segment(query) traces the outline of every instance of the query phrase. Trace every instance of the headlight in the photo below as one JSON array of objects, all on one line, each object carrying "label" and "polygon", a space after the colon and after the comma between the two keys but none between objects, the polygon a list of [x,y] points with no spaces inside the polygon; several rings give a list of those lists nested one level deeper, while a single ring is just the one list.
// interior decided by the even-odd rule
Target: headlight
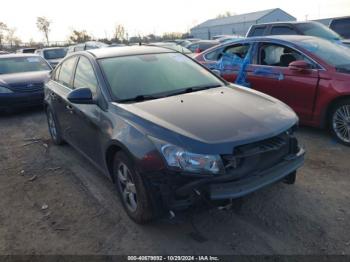
[{"label": "headlight", "polygon": [[216,174],[220,172],[222,165],[221,159],[219,155],[211,155],[199,154],[188,152],[179,147],[170,144],[166,144],[161,147],[161,151],[168,165],[172,167],[177,167],[187,171],[198,173],[212,173]]},{"label": "headlight", "polygon": [[5,87],[1,86],[0,87],[0,93],[3,93],[1,94],[6,93],[14,93],[9,89]]},{"label": "headlight", "polygon": [[169,167],[174,169],[186,171],[194,173],[205,174],[213,174],[224,173],[224,167],[220,155],[216,155],[200,154],[189,152],[178,146],[173,145],[166,142],[150,136],[148,136],[157,148],[160,153],[164,158],[166,162]]}]

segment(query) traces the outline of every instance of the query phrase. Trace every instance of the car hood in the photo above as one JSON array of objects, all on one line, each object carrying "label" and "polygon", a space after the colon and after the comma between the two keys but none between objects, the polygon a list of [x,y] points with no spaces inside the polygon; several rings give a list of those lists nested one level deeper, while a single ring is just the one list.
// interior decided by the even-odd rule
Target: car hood
[{"label": "car hood", "polygon": [[0,75],[0,85],[10,87],[19,84],[28,83],[42,83],[48,80],[50,72],[51,71],[39,71],[37,72],[26,72],[22,73],[4,74]]},{"label": "car hood", "polygon": [[267,138],[278,134],[286,130],[296,124],[298,119],[294,112],[287,106],[281,102],[273,98],[255,91],[244,88],[234,86],[233,88],[229,87],[222,87],[180,95],[153,100],[130,104],[117,104],[123,109],[155,124],[178,134],[182,137],[208,144],[214,144],[232,142],[235,144],[241,144]]}]

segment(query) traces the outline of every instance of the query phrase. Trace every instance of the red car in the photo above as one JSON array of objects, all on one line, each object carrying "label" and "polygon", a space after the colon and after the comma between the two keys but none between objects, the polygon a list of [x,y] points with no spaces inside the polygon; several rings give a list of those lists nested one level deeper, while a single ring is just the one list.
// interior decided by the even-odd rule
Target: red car
[{"label": "red car", "polygon": [[228,81],[245,85],[279,99],[289,105],[299,115],[301,124],[317,127],[329,127],[333,135],[342,143],[350,146],[350,49],[340,44],[319,38],[307,36],[285,35],[284,36],[262,37],[255,37],[237,41],[214,47],[193,57],[211,70],[219,70],[222,77]]}]

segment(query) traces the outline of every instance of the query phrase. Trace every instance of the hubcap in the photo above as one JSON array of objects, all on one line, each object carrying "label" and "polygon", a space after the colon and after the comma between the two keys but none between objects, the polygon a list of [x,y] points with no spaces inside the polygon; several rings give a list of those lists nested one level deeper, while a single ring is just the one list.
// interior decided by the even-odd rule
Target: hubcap
[{"label": "hubcap", "polygon": [[118,174],[117,172],[118,180],[118,185],[122,194],[123,200],[128,209],[133,212],[137,209],[137,196],[135,184],[130,174],[130,172],[126,165],[124,163],[120,163],[118,169]]},{"label": "hubcap", "polygon": [[347,143],[350,143],[350,105],[346,105],[339,107],[335,112],[333,116],[333,128],[338,137],[343,141]]},{"label": "hubcap", "polygon": [[55,138],[56,140],[57,134],[56,125],[54,120],[53,117],[52,113],[49,110],[48,115],[48,121],[49,129],[50,133],[54,140]]}]

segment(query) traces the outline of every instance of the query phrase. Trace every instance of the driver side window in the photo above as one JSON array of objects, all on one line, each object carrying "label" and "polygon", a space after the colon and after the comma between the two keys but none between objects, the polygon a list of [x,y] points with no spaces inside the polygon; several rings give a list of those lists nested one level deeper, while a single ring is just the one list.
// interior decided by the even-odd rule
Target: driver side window
[{"label": "driver side window", "polygon": [[295,50],[286,46],[275,44],[263,44],[259,46],[258,57],[258,63],[259,65],[263,65],[283,67],[288,67],[290,63],[299,60],[303,60],[310,64],[313,69],[314,67],[313,62],[312,62],[306,57]]},{"label": "driver side window", "polygon": [[78,62],[78,63],[73,84],[73,88],[75,89],[85,87],[83,88],[88,88],[93,92],[91,93],[95,94],[97,90],[98,84],[93,68],[87,57],[81,56]]}]

